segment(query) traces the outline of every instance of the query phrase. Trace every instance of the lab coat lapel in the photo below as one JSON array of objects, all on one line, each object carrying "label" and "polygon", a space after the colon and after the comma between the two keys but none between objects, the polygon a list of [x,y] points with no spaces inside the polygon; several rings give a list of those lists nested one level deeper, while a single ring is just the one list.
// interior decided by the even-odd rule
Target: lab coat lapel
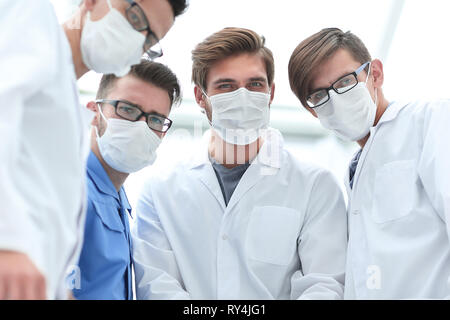
[{"label": "lab coat lapel", "polygon": [[191,172],[195,178],[201,181],[218,202],[224,211],[226,207],[223,195],[217,178],[211,163],[209,159],[208,150],[208,145],[210,137],[210,130],[207,130],[204,135],[201,143],[194,154],[191,165]]},{"label": "lab coat lapel", "polygon": [[349,201],[350,199],[351,191],[350,182],[350,178],[349,180],[350,174],[350,168],[348,167],[346,171],[346,174],[344,178],[344,183],[348,197]]},{"label": "lab coat lapel", "polygon": [[227,210],[231,210],[242,198],[245,194],[263,179],[268,176],[276,175],[281,166],[281,160],[283,144],[283,140],[280,132],[274,129],[268,129],[264,136],[264,143],[259,152],[257,157],[252,162],[252,163],[242,177],[233,194],[228,204]]},{"label": "lab coat lapel", "polygon": [[377,130],[385,123],[392,121],[396,119],[400,111],[408,105],[408,103],[400,102],[394,102],[389,105],[385,112],[376,126],[370,128],[370,136],[365,146],[362,151],[356,170],[355,175],[353,179],[353,187],[349,194],[349,199],[350,199],[356,188],[359,178],[361,172],[365,162],[366,158],[370,151],[371,146],[375,138]]},{"label": "lab coat lapel", "polygon": [[213,168],[210,163],[205,163],[200,167],[196,168],[193,172],[196,176],[206,187],[210,192],[216,199],[224,211],[226,207],[223,195],[217,178]]},{"label": "lab coat lapel", "polygon": [[227,209],[230,210],[239,202],[246,193],[260,181],[265,177],[261,172],[262,166],[259,164],[252,164],[247,170],[242,177],[233,194],[228,204]]}]

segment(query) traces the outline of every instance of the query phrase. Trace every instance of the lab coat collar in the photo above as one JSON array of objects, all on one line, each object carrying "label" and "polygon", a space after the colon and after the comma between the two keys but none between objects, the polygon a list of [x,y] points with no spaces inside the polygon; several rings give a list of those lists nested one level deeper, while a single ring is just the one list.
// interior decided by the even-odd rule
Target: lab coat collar
[{"label": "lab coat collar", "polygon": [[396,119],[399,113],[402,109],[408,105],[408,103],[404,102],[392,102],[385,111],[375,128],[377,128],[382,124],[393,120]]},{"label": "lab coat collar", "polygon": [[201,149],[198,150],[192,162],[191,169],[195,174],[209,190],[214,196],[223,209],[231,210],[249,190],[266,176],[276,174],[281,167],[283,144],[283,139],[280,132],[274,129],[268,129],[264,134],[264,143],[259,152],[257,157],[252,161],[250,166],[244,174],[236,188],[227,206],[225,205],[222,192],[208,155],[208,147],[211,131],[206,132],[202,139]]},{"label": "lab coat collar", "polygon": [[[257,156],[252,162],[276,169],[281,168],[281,159],[284,142],[281,134],[278,130],[271,128],[263,131],[263,136],[264,142]],[[211,135],[211,130],[207,130],[203,136],[202,141],[199,147],[196,151],[191,163],[191,169],[211,163],[210,162],[208,151],[208,147]]]},{"label": "lab coat collar", "polygon": [[[370,144],[374,136],[376,131],[385,123],[395,120],[399,114],[402,109],[406,107],[410,103],[402,102],[391,102],[388,106],[377,125],[371,128],[370,129],[370,135],[369,139],[366,143],[365,149],[369,143]],[[365,150],[363,149],[353,180],[353,189],[350,185],[349,173],[351,172],[349,166],[346,171],[345,185],[350,202],[352,192],[356,185],[359,177],[359,171],[361,166],[361,162],[364,162],[366,155]],[[352,161],[358,152],[362,152],[359,149],[352,158]]]},{"label": "lab coat collar", "polygon": [[91,151],[88,158],[87,165],[87,171],[93,182],[99,191],[114,198],[118,200],[122,205],[129,213],[131,216],[131,207],[128,200],[123,187],[120,189],[119,194],[116,190],[115,187],[104,169],[96,155]]}]

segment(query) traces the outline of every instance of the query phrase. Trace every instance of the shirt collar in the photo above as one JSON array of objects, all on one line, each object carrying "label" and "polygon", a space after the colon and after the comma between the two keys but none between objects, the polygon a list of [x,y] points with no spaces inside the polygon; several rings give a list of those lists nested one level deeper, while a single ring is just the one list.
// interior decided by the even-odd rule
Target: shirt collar
[{"label": "shirt collar", "polygon": [[88,174],[95,185],[99,191],[112,197],[119,201],[122,207],[127,210],[131,217],[131,207],[123,187],[119,190],[119,194],[116,190],[108,175],[104,169],[101,163],[95,154],[91,151],[88,158],[87,163],[87,170]]},{"label": "shirt collar", "polygon": [[[262,135],[264,142],[256,158],[251,163],[256,163],[275,168],[281,168],[281,159],[284,141],[282,135],[278,130],[271,128],[264,130]],[[196,150],[190,168],[192,169],[207,164],[211,164],[209,157],[208,148],[211,135],[211,129],[205,132],[201,140],[201,144]]]},{"label": "shirt collar", "polygon": [[101,163],[95,154],[91,151],[88,158],[87,165],[87,170],[89,175],[96,186],[98,190],[105,194],[109,195],[115,198],[120,201],[119,193],[116,190],[108,175],[104,169]]},{"label": "shirt collar", "polygon": [[121,202],[123,208],[126,209],[131,217],[132,218],[133,218],[131,205],[130,204],[124,189],[123,186],[120,190],[119,194],[120,198],[120,202]]}]

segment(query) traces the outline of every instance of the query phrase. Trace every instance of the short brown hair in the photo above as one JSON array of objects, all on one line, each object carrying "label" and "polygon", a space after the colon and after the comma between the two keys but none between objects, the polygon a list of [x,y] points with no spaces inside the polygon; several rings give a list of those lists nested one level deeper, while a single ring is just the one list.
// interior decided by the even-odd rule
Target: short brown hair
[{"label": "short brown hair", "polygon": [[330,58],[340,49],[344,49],[348,51],[354,59],[362,64],[372,60],[369,52],[363,42],[355,35],[349,31],[344,33],[343,31],[337,28],[326,28],[306,39],[301,42],[294,51],[290,59],[288,68],[290,85],[291,89],[304,106],[307,107],[307,98],[310,93],[310,83],[314,72],[317,67]]},{"label": "short brown hair", "polygon": [[265,38],[259,35],[252,30],[240,28],[226,28],[213,34],[197,45],[192,52],[192,58],[193,62],[192,71],[192,81],[206,91],[207,74],[212,65],[221,60],[228,57],[243,53],[249,53],[260,54],[265,62],[267,77],[269,85],[273,84],[274,74],[274,61],[272,52],[265,46]]},{"label": "short brown hair", "polygon": [[[171,105],[179,103],[181,100],[181,91],[178,79],[174,73],[166,66],[160,63],[154,62],[147,60],[142,60],[141,63],[133,66],[128,74],[133,76],[143,81],[151,84],[166,91],[170,99]],[[106,98],[118,78],[112,74],[103,75],[97,93],[97,99],[102,99]]]}]

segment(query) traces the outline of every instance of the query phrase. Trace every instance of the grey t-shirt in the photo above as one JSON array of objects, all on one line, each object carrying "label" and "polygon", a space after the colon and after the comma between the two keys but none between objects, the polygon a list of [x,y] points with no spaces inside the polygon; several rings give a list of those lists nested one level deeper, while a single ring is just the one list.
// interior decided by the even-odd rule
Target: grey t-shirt
[{"label": "grey t-shirt", "polygon": [[227,206],[231,198],[233,193],[241,179],[244,174],[250,165],[250,163],[246,163],[233,168],[229,169],[218,163],[213,159],[210,158],[213,167],[223,194],[225,203]]}]

